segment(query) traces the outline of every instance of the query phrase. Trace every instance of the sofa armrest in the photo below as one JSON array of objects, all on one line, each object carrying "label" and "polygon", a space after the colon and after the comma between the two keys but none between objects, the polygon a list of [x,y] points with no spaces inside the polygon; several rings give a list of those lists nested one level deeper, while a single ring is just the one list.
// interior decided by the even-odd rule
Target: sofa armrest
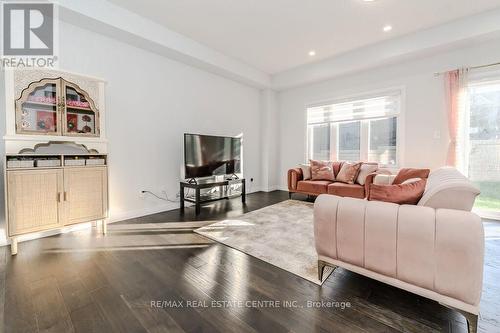
[{"label": "sofa armrest", "polygon": [[314,205],[314,231],[316,251],[320,259],[330,259],[340,264],[345,263],[349,266],[356,266],[366,271],[408,284],[438,293],[437,300],[446,303],[449,297],[469,305],[470,309],[478,307],[482,288],[484,249],[484,232],[481,220],[476,214],[465,211],[388,203],[327,195],[319,195]]},{"label": "sofa armrest", "polygon": [[388,170],[384,169],[380,169],[375,172],[368,175],[365,181],[365,197],[369,197],[369,193],[370,185],[374,183],[375,177],[379,175],[392,175],[392,173]]},{"label": "sofa armrest", "polygon": [[303,178],[302,170],[299,168],[288,169],[288,188],[290,191],[294,191],[297,189],[297,185],[298,181],[302,180]]},{"label": "sofa armrest", "polygon": [[457,170],[455,168],[445,167],[432,172],[429,176],[424,194],[418,204],[421,206],[426,206],[434,208],[443,208],[470,211],[473,207],[476,197],[480,194],[480,190],[473,183]]}]

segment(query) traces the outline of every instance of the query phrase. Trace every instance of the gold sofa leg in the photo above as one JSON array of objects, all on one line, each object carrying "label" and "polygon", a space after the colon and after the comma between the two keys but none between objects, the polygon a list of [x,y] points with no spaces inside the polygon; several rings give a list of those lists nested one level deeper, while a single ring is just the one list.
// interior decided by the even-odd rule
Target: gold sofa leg
[{"label": "gold sofa leg", "polygon": [[324,279],[323,278],[324,268],[328,266],[328,267],[332,267],[334,271],[337,267],[337,266],[332,265],[321,260],[318,260],[318,278],[320,282]]}]

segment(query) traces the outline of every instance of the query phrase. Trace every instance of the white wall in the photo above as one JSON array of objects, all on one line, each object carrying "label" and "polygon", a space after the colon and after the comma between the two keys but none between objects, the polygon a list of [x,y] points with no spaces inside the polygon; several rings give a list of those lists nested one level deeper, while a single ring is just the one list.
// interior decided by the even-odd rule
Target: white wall
[{"label": "white wall", "polygon": [[[254,178],[254,183],[248,186],[250,191],[272,189],[277,185],[286,188],[286,170],[304,161],[305,155],[305,105],[314,102],[403,85],[406,93],[404,147],[404,166],[422,166],[435,168],[444,164],[447,145],[447,131],[442,78],[435,78],[433,73],[462,66],[500,61],[500,40],[492,40],[466,48],[425,58],[371,70],[277,93],[277,107],[272,90],[261,92],[257,89],[178,62],[81,28],[62,22],[60,28],[60,69],[100,77],[107,79],[107,129],[110,157],[110,207],[113,220],[176,208],[178,204],[164,202],[150,197],[140,198],[139,191],[145,189],[160,192],[165,189],[173,199],[178,191],[178,183],[182,161],[182,133],[187,132],[227,135],[244,134],[244,172],[247,179]],[[5,133],[4,117],[0,117],[0,133]],[[0,101],[4,98],[4,90],[0,83]],[[2,191],[0,195],[0,214],[3,209]],[[441,139],[433,138],[436,131],[441,133]]]},{"label": "white wall", "polygon": [[279,189],[280,185],[279,176],[279,149],[278,151],[279,129],[278,123],[279,117],[279,112],[277,104],[277,96],[275,91],[269,89],[265,89],[261,91],[261,122],[260,126],[261,130],[261,138],[260,147],[262,156],[261,161],[261,166],[262,190],[267,191],[271,191]]},{"label": "white wall", "polygon": [[[311,103],[394,87],[403,87],[407,98],[404,107],[405,116],[403,148],[403,167],[424,167],[437,168],[445,164],[448,141],[447,120],[445,110],[443,77],[435,77],[434,72],[446,71],[462,66],[485,64],[500,61],[500,39],[494,39],[464,48],[416,60],[370,70],[347,76],[341,77],[322,82],[284,91],[278,93],[280,134],[280,172],[281,188],[286,189],[286,171],[304,161],[306,152],[304,141],[306,137],[305,114],[305,106]],[[434,136],[440,132],[440,139]]]},{"label": "white wall", "polygon": [[[260,94],[259,90],[175,61],[78,27],[61,22],[60,29],[60,69],[103,78],[108,81],[106,89],[106,119],[109,153],[110,211],[112,220],[176,208],[180,204],[165,202],[148,196],[140,198],[140,190],[150,190],[158,193],[166,189],[170,198],[175,198],[179,186],[180,172],[183,161],[183,133],[187,132],[233,136],[244,133],[244,175],[249,179],[254,177],[254,182],[247,185],[247,190],[254,191],[261,189],[260,116]],[[3,115],[0,119],[1,135],[5,133]],[[0,86],[0,95],[5,90]],[[3,210],[3,199],[0,204]]]},{"label": "white wall", "polygon": [[[143,199],[139,197],[140,190],[147,189],[157,192],[166,190],[172,199],[178,191],[181,166],[183,162],[183,132],[234,136],[243,133],[244,137],[244,173],[247,178],[254,177],[254,183],[260,183],[260,171],[259,94],[258,90],[134,47],[83,29],[64,23],[60,27],[61,40],[60,51],[60,68],[67,70],[101,77],[109,81],[106,88],[107,132],[109,143],[110,177],[110,211],[114,220],[130,214],[139,215],[145,212],[177,208],[178,204],[166,203],[147,196]],[[255,190],[261,186],[254,186],[249,188]]]},{"label": "white wall", "polygon": [[[2,175],[0,178],[0,245],[5,244],[6,240],[5,230],[5,209],[4,186],[4,178]],[[3,112],[0,112],[0,135],[2,138],[6,131],[5,124],[5,110],[3,109],[5,105],[5,83],[2,76],[2,72],[0,69],[0,110]],[[5,147],[3,143],[0,146],[0,154],[1,158],[0,163],[0,170],[4,170],[3,168],[5,152]]]}]

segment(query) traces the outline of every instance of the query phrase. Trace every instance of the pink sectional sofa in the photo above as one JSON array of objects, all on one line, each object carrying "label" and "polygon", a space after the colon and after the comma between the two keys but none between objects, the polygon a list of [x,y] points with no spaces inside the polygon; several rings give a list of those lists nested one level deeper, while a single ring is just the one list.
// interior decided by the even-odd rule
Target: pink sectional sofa
[{"label": "pink sectional sofa", "polygon": [[484,232],[481,219],[469,211],[479,191],[463,176],[456,169],[444,168],[430,174],[424,194],[418,205],[401,205],[385,202],[371,201],[328,195],[319,195],[314,206],[314,228],[320,281],[325,266],[338,266],[433,300],[459,311],[466,317],[470,332],[477,332],[477,321],[482,287],[484,248]]},{"label": "pink sectional sofa", "polygon": [[[301,168],[288,169],[287,178],[289,197],[292,198],[292,193],[298,193],[315,196],[322,194],[330,194],[344,197],[365,198],[372,181],[377,172],[374,172],[366,177],[365,183],[361,184],[357,181],[353,184],[348,184],[340,182],[324,180],[311,180],[313,179],[304,180],[303,174]],[[334,175],[337,176],[344,162],[340,161],[332,162]],[[378,163],[370,163],[368,162],[364,164],[376,165],[378,168]],[[381,173],[388,172],[386,171],[381,171]]]}]

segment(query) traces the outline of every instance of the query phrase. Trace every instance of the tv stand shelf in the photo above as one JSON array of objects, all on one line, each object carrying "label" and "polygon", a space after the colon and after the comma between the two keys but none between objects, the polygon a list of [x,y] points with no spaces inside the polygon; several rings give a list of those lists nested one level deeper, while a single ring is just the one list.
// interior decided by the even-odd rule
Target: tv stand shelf
[{"label": "tv stand shelf", "polygon": [[[220,181],[212,181],[196,182],[196,183],[185,181],[180,181],[180,207],[181,211],[184,211],[185,201],[195,203],[195,211],[197,216],[200,212],[202,203],[211,202],[241,196],[242,203],[245,203],[246,196],[245,179],[241,178],[242,179],[232,179]],[[201,189],[211,189],[214,188],[218,188],[219,192],[209,193],[201,193]],[[228,186],[241,184],[241,190],[237,191],[229,190]],[[185,195],[185,188],[190,189],[194,189],[195,193],[194,195]]]}]

